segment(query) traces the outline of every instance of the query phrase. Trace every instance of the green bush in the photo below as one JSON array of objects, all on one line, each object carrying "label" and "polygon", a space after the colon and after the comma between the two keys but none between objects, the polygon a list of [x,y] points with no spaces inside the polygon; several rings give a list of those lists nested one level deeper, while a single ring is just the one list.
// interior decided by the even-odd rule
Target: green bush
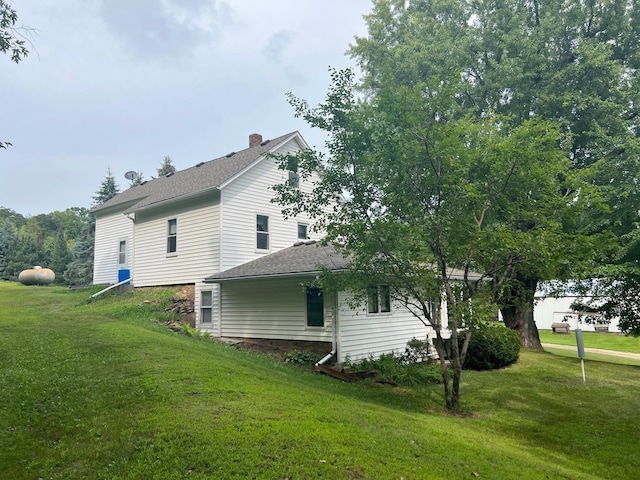
[{"label": "green bush", "polygon": [[312,365],[316,363],[322,359],[322,355],[318,354],[314,352],[303,350],[293,350],[288,352],[284,356],[284,361],[287,363],[291,363],[299,365]]},{"label": "green bush", "polygon": [[519,356],[520,346],[520,338],[519,333],[504,326],[503,324],[495,322],[482,323],[472,334],[463,368],[475,370],[491,370],[505,367],[517,361]]},{"label": "green bush", "polygon": [[355,372],[376,372],[376,378],[388,380],[402,386],[414,386],[441,383],[442,377],[440,366],[428,360],[429,344],[421,340],[413,339],[408,343],[404,354],[387,353],[376,357],[371,356],[360,360],[356,363],[345,362]]}]

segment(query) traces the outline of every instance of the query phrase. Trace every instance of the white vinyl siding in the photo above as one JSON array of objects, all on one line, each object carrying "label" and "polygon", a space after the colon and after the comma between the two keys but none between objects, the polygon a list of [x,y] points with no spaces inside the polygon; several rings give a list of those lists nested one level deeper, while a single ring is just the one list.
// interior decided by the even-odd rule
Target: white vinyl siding
[{"label": "white vinyl siding", "polygon": [[306,294],[299,279],[267,279],[263,280],[233,281],[224,283],[221,288],[220,308],[222,321],[220,335],[224,337],[276,339],[332,342],[332,303],[329,295],[324,297],[324,327],[306,327]]},{"label": "white vinyl siding", "polygon": [[[275,159],[265,158],[256,163],[241,175],[222,188],[221,201],[223,205],[222,212],[221,271],[225,270],[293,245],[298,239],[298,222],[311,223],[308,218],[302,216],[285,221],[281,213],[282,207],[270,202],[275,193],[270,187],[288,181],[288,172],[278,169]],[[269,216],[269,251],[256,249],[256,215]],[[292,140],[277,150],[278,154],[290,153],[300,150],[296,140]],[[300,189],[308,191],[312,188],[308,181],[300,181]],[[314,239],[320,239],[319,235],[310,235]]]},{"label": "white vinyl siding", "polygon": [[407,342],[413,338],[426,339],[428,332],[431,339],[432,330],[426,327],[405,308],[393,302],[391,308],[393,314],[377,315],[368,315],[364,305],[361,309],[351,310],[348,304],[350,296],[342,291],[339,295],[338,322],[338,340],[339,362],[344,362],[347,357],[351,360],[357,360],[365,358],[370,355],[377,356],[390,352],[403,353],[405,349]]},{"label": "white vinyl siding", "polygon": [[[195,283],[199,282],[205,277],[219,270],[219,204],[213,197],[207,200],[193,201],[170,210],[138,213],[136,224],[136,256],[134,260],[135,286],[150,286]],[[167,253],[168,220],[176,219],[179,231],[178,246],[175,253]]]},{"label": "white vinyl siding", "polygon": [[[121,212],[108,215],[100,216],[96,218],[96,224],[94,258],[94,267],[93,284],[111,284],[118,282],[118,270],[130,264],[129,260],[132,252],[131,238],[133,237],[133,222]],[[128,264],[119,264],[120,256],[120,242],[126,241],[125,258]]]}]

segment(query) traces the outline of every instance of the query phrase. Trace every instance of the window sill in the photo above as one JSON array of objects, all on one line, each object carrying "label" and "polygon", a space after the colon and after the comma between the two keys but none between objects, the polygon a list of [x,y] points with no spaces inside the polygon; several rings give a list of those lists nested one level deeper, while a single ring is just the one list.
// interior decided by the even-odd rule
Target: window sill
[{"label": "window sill", "polygon": [[176,252],[166,253],[166,258],[177,257],[178,255],[178,253]]}]

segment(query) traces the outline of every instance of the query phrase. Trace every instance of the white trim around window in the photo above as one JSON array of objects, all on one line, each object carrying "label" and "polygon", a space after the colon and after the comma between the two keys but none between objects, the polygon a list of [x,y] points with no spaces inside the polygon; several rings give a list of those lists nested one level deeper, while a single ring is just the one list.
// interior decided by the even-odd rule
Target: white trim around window
[{"label": "white trim around window", "polygon": [[200,323],[201,327],[211,327],[213,323],[213,294],[212,290],[201,290],[200,293]]},{"label": "white trim around window", "polygon": [[177,254],[177,220],[178,219],[175,218],[167,220],[167,245],[166,252],[168,256],[175,255]]},{"label": "white trim around window", "polygon": [[256,249],[262,251],[268,251],[270,248],[270,233],[269,216],[261,214],[256,214]]},{"label": "white trim around window", "polygon": [[120,239],[118,242],[118,266],[126,266],[127,264],[127,239]]}]

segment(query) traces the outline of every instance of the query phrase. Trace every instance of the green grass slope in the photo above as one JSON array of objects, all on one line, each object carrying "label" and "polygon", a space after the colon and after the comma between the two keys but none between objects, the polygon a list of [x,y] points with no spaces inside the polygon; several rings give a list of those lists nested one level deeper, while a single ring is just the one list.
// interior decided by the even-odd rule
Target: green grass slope
[{"label": "green grass slope", "polygon": [[165,318],[167,290],[142,291],[85,303],[89,293],[53,287],[30,287],[0,282],[0,477],[10,479],[185,479],[225,478],[436,479],[634,479],[640,476],[637,427],[640,419],[640,368],[593,362],[588,383],[583,385],[578,360],[524,351],[518,364],[501,371],[463,373],[462,400],[468,416],[449,416],[442,411],[442,386],[403,389],[371,383],[345,384],[328,377],[279,364],[269,357],[237,351],[228,346],[171,333],[150,320]]}]

